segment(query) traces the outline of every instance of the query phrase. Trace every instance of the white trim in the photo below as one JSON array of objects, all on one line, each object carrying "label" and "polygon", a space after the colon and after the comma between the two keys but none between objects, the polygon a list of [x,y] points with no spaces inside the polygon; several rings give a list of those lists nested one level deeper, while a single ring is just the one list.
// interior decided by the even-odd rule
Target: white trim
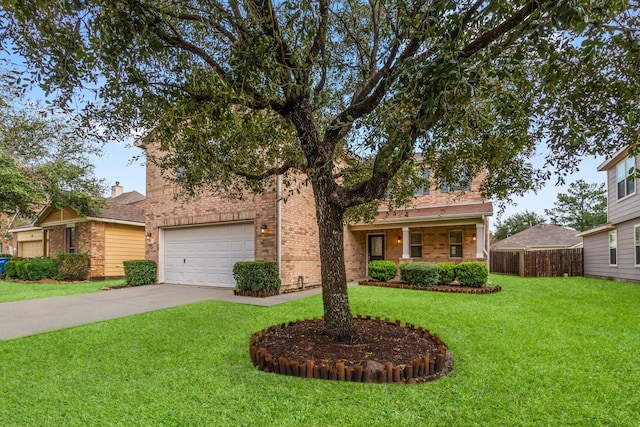
[{"label": "white trim", "polygon": [[640,268],[640,263],[638,263],[637,255],[638,247],[640,247],[640,243],[636,239],[637,230],[640,230],[640,224],[635,224],[633,230],[634,228],[633,241],[633,249],[634,265],[636,268]]},{"label": "white trim", "polygon": [[611,223],[606,223],[608,224],[601,225],[596,227],[589,230],[584,231],[580,233],[576,234],[576,237],[583,237],[588,236],[606,231],[616,230],[616,226]]},{"label": "white trim", "polygon": [[[608,252],[607,250],[609,265],[611,267],[616,267],[619,265],[617,264],[618,258],[618,241],[617,230],[613,230],[615,231],[610,231],[608,234],[608,247],[607,245]],[[615,257],[616,259],[616,263],[614,264],[611,263],[611,248],[612,250],[611,241],[611,235],[615,235],[615,249],[616,253]]]}]

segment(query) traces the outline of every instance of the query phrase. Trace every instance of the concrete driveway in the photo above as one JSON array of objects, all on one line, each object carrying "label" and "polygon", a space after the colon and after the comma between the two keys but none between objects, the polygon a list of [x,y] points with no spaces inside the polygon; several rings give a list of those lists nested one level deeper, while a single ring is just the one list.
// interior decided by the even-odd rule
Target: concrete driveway
[{"label": "concrete driveway", "polygon": [[232,289],[201,286],[173,285],[160,284],[120,289],[95,293],[4,303],[0,304],[0,340],[7,340],[65,328],[148,312],[206,300],[215,300],[262,306],[272,306],[321,293],[321,288],[263,298],[235,296]]}]

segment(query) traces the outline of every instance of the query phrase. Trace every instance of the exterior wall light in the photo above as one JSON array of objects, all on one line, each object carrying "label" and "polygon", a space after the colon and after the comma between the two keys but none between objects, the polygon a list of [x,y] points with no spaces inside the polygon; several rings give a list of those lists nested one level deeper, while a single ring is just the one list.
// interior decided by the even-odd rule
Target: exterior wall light
[{"label": "exterior wall light", "polygon": [[398,236],[397,238],[397,242],[399,245],[402,241],[402,236]]},{"label": "exterior wall light", "polygon": [[472,236],[472,240],[475,241],[477,240],[476,234],[473,234]]},{"label": "exterior wall light", "polygon": [[263,234],[263,235],[268,233],[268,227],[266,223],[263,223],[261,226],[261,234]]}]

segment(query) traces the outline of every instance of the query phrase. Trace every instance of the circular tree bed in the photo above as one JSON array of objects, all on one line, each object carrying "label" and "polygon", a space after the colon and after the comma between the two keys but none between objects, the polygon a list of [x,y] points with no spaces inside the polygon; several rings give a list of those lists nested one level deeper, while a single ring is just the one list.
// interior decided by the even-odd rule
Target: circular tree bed
[{"label": "circular tree bed", "polygon": [[311,378],[358,382],[395,383],[416,383],[437,379],[448,373],[453,368],[453,360],[449,350],[438,336],[420,327],[411,324],[359,315],[353,319],[355,332],[350,342],[339,342],[331,340],[324,332],[324,320],[319,318],[286,323],[268,328],[253,335],[250,342],[250,354],[253,363],[264,371],[287,375]]}]

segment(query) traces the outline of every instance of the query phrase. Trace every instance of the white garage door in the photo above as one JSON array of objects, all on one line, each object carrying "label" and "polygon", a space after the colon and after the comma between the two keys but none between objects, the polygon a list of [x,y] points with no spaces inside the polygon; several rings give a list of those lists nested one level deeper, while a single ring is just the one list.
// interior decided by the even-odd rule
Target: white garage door
[{"label": "white garage door", "polygon": [[235,287],[232,271],[234,264],[239,261],[249,261],[254,260],[254,223],[241,223],[169,229],[164,230],[164,255],[163,259],[164,283],[203,285],[229,287]]}]

